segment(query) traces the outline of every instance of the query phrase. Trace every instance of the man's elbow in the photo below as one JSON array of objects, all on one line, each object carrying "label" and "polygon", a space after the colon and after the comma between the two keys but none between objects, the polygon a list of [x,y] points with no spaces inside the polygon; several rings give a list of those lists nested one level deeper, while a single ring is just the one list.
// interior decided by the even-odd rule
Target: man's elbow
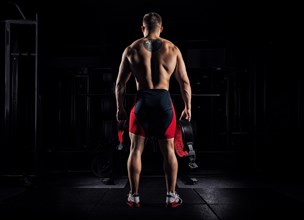
[{"label": "man's elbow", "polygon": [[123,90],[126,86],[126,84],[121,82],[116,82],[115,86],[115,90],[118,91]]},{"label": "man's elbow", "polygon": [[183,86],[186,88],[190,88],[191,86],[190,85],[190,81],[188,80],[184,80],[183,82]]}]

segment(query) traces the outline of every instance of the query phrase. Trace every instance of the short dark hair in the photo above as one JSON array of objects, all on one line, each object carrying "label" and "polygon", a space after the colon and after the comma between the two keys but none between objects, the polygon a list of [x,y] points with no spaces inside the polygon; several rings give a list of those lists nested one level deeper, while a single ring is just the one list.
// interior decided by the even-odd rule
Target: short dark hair
[{"label": "short dark hair", "polygon": [[158,13],[154,12],[150,12],[146,14],[145,14],[143,18],[143,24],[148,30],[152,32],[156,30],[158,28],[156,27],[161,27],[162,25],[162,18]]}]

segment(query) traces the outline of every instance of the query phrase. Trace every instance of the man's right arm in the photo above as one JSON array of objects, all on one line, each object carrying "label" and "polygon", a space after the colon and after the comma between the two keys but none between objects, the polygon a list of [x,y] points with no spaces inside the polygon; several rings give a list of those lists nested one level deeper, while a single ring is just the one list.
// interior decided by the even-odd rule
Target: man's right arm
[{"label": "man's right arm", "polygon": [[117,121],[122,121],[127,120],[127,115],[123,105],[124,101],[124,98],[126,90],[126,84],[129,79],[131,75],[130,64],[127,56],[128,50],[130,48],[126,48],[123,52],[118,74],[116,81],[115,90],[117,113],[116,115]]},{"label": "man's right arm", "polygon": [[187,73],[185,64],[181,53],[179,49],[178,51],[177,59],[177,63],[174,75],[179,84],[181,93],[185,106],[180,118],[184,118],[190,121],[191,119],[191,101],[192,93],[189,79]]}]

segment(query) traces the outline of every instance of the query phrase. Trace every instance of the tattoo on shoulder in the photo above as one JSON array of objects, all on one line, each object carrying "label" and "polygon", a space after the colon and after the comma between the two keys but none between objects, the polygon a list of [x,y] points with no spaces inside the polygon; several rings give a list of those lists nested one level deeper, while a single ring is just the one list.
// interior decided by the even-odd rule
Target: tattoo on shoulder
[{"label": "tattoo on shoulder", "polygon": [[145,49],[146,49],[151,52],[155,52],[155,51],[159,50],[162,45],[162,42],[158,39],[154,39],[156,40],[148,40],[144,41],[144,44],[143,42]]}]

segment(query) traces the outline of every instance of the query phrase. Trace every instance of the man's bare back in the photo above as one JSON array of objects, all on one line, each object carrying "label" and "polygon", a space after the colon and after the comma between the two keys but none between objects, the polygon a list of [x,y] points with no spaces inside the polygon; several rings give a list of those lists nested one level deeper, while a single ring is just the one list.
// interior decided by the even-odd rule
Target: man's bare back
[{"label": "man's bare back", "polygon": [[133,42],[127,49],[127,57],[130,63],[131,72],[132,72],[136,80],[137,89],[164,89],[169,90],[169,82],[170,78],[174,71],[177,63],[177,58],[181,52],[179,50],[174,44],[167,40],[162,38],[155,38],[153,39],[144,37]]}]

